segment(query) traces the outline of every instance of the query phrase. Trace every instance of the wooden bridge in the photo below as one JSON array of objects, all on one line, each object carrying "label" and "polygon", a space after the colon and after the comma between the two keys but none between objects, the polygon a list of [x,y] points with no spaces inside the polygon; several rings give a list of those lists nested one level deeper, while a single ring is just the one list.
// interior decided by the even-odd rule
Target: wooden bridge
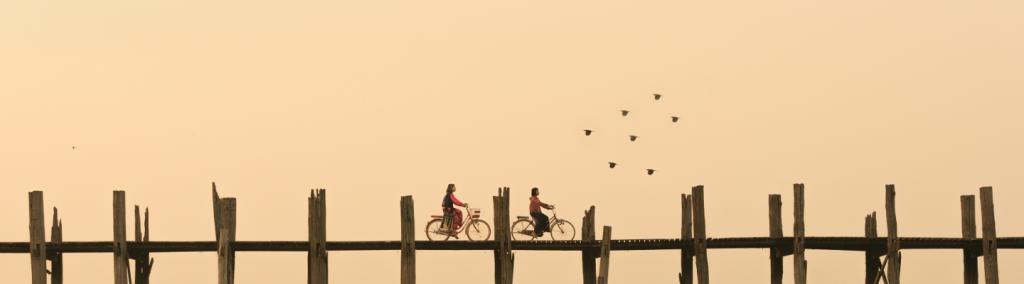
[{"label": "wooden bridge", "polygon": [[[326,241],[326,190],[318,189],[309,196],[309,239],[305,241],[235,241],[235,198],[219,198],[215,184],[213,190],[213,206],[216,241],[149,241],[148,208],[140,218],[140,207],[135,205],[135,241],[126,240],[125,191],[114,191],[113,242],[63,242],[62,226],[55,207],[49,243],[45,239],[43,194],[39,191],[30,192],[30,241],[0,243],[0,253],[27,253],[31,256],[32,284],[45,284],[49,273],[50,283],[63,284],[62,253],[113,253],[115,284],[147,283],[154,264],[151,253],[189,252],[218,252],[218,284],[234,283],[234,257],[236,251],[277,251],[308,252],[308,284],[326,284],[328,277],[328,251],[401,250],[401,284],[415,284],[416,250],[481,250],[494,252],[494,280],[496,284],[511,284],[513,279],[514,250],[581,251],[583,283],[608,284],[611,250],[680,250],[681,266],[678,278],[681,284],[710,283],[707,249],[769,249],[770,284],[782,283],[784,256],[792,256],[794,284],[806,284],[807,262],[804,253],[807,249],[861,251],[865,254],[865,283],[900,283],[901,250],[912,249],[954,249],[963,251],[964,283],[979,283],[978,258],[984,258],[984,283],[998,283],[997,249],[1024,249],[1024,237],[996,238],[992,187],[980,188],[982,238],[977,237],[975,221],[975,196],[961,195],[962,238],[939,238],[899,237],[895,205],[895,186],[886,184],[886,237],[877,236],[877,217],[874,212],[865,217],[865,235],[861,237],[808,237],[804,235],[804,185],[794,184],[794,220],[792,237],[783,236],[781,216],[781,194],[769,195],[768,237],[708,238],[705,231],[703,186],[693,186],[692,192],[681,196],[681,239],[611,239],[611,226],[604,226],[601,240],[596,239],[594,206],[585,211],[582,226],[582,240],[560,241],[512,241],[509,231],[508,188],[500,188],[493,198],[495,237],[492,241],[416,241],[412,196],[404,196],[400,198],[401,221],[401,239],[397,241]],[[129,265],[134,260],[134,273]]]}]

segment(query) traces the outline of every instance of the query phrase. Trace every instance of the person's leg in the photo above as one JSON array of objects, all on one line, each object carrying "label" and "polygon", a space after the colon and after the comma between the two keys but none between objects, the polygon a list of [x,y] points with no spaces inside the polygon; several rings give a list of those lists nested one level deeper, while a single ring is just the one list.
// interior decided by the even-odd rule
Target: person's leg
[{"label": "person's leg", "polygon": [[462,211],[460,210],[453,210],[454,215],[453,230],[453,231],[457,231],[461,227],[463,220]]},{"label": "person's leg", "polygon": [[547,216],[542,213],[538,212],[532,212],[531,215],[534,220],[534,231],[535,235],[539,237],[543,235],[547,228],[547,223],[548,221]]}]

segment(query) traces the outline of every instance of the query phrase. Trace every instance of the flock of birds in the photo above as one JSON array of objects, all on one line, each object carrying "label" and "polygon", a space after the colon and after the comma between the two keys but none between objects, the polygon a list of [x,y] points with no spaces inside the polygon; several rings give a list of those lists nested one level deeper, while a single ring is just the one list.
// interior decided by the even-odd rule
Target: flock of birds
[{"label": "flock of birds", "polygon": [[[595,131],[592,129],[584,129],[584,136],[591,136]],[[618,163],[614,161],[609,161],[607,166],[611,169],[615,169]],[[635,142],[638,138],[638,136],[634,134],[630,134],[628,137],[630,142]],[[620,112],[622,117],[627,117],[630,111],[623,108]],[[671,122],[676,124],[679,120],[679,116],[670,116]],[[656,170],[651,168],[647,168],[646,171],[647,175],[653,175]],[[653,94],[654,101],[659,101],[663,95],[660,94]]]}]

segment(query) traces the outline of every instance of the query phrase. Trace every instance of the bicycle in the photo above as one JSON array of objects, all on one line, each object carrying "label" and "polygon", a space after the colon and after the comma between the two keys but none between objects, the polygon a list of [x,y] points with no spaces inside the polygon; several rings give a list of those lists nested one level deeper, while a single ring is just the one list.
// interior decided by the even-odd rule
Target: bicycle
[{"label": "bicycle", "polygon": [[[549,220],[549,234],[552,240],[570,240],[574,239],[576,231],[575,226],[570,222],[566,220],[558,218],[556,210],[551,210],[552,216]],[[511,227],[512,237],[515,240],[533,240],[537,238],[534,232],[534,223],[531,216],[517,216],[517,221],[514,222]]]},{"label": "bicycle", "polygon": [[465,207],[467,215],[461,227],[453,232],[451,224],[445,225],[453,221],[451,217],[447,217],[443,215],[431,215],[432,220],[427,223],[425,228],[425,232],[429,240],[433,241],[436,240],[445,241],[454,236],[457,240],[460,233],[465,232],[466,236],[469,240],[487,240],[491,234],[491,227],[486,221],[479,219],[481,210],[477,208],[473,208]]}]

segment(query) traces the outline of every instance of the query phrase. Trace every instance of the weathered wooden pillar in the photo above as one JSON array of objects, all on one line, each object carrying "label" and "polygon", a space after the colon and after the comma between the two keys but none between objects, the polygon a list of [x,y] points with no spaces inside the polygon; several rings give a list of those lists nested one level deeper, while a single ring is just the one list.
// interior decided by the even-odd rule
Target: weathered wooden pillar
[{"label": "weathered wooden pillar", "polygon": [[[684,244],[693,242],[693,220],[692,197],[686,194],[681,194],[682,219],[681,222],[681,240]],[[678,276],[679,278],[680,284],[693,284],[693,263],[694,259],[693,246],[688,247],[684,245],[681,249],[681,271]]]},{"label": "weathered wooden pillar", "polygon": [[114,280],[115,284],[128,284],[129,271],[128,264],[128,255],[126,235],[125,191],[114,191],[113,194],[113,225],[113,247],[114,269]]},{"label": "weathered wooden pillar", "polygon": [[[879,258],[881,254],[880,250],[868,248],[865,252],[865,284],[876,284],[877,279],[882,266]],[[865,236],[870,242],[878,237],[877,232],[877,223],[876,212],[871,213],[865,217]]]},{"label": "weathered wooden pillar", "polygon": [[495,210],[494,216],[495,230],[495,241],[498,248],[494,251],[495,271],[495,284],[511,284],[513,279],[514,257],[511,251],[511,237],[508,232],[509,228],[509,209],[508,205],[509,199],[509,188],[505,187],[498,190],[499,196],[493,197],[493,201]]},{"label": "weathered wooden pillar", "polygon": [[[973,241],[977,239],[975,209],[975,197],[972,195],[963,195],[960,197],[962,232],[962,236],[965,241]],[[977,258],[979,253],[976,249],[966,248],[963,251],[963,262],[964,284],[978,284],[978,262]]]},{"label": "weathered wooden pillar", "polygon": [[612,231],[612,227],[608,226],[604,226],[603,229],[600,257],[601,258],[600,267],[600,275],[598,278],[598,284],[608,284],[610,259],[611,235]]},{"label": "weathered wooden pillar", "polygon": [[219,214],[220,221],[218,222],[221,226],[218,230],[218,235],[217,239],[218,245],[218,284],[233,284],[234,280],[235,254],[233,244],[236,239],[236,198],[221,198],[217,202]]},{"label": "weathered wooden pillar", "polygon": [[[769,235],[772,240],[773,244],[779,244],[783,234],[781,211],[782,204],[781,195],[777,194],[771,194],[769,197]],[[770,283],[775,284],[781,284],[783,277],[783,259],[784,255],[781,248],[774,246],[770,250],[771,278]]]},{"label": "weathered wooden pillar", "polygon": [[794,283],[799,284],[807,284],[806,260],[804,255],[805,249],[805,235],[804,212],[804,184],[798,183],[794,185],[794,243],[793,247],[794,271]]},{"label": "weathered wooden pillar", "polygon": [[886,194],[887,234],[887,258],[886,277],[890,284],[900,284],[900,278],[900,245],[897,229],[897,222],[895,204],[895,186],[889,183],[886,187]]},{"label": "weathered wooden pillar", "polygon": [[[135,284],[148,284],[153,261],[150,257],[149,252],[139,252],[131,256],[135,261],[135,269],[134,273],[135,277]],[[145,228],[143,229],[140,213],[140,207],[136,205],[134,208],[135,218],[135,242],[140,243],[149,242],[149,212],[147,207],[145,211]]]},{"label": "weathered wooden pillar", "polygon": [[47,257],[45,233],[44,200],[42,191],[33,191],[29,193],[29,200],[30,220],[29,224],[30,234],[30,252],[31,262],[32,284],[46,284],[46,261]]},{"label": "weathered wooden pillar", "polygon": [[307,282],[313,284],[324,284],[328,283],[328,252],[326,249],[326,189],[320,189],[312,191],[308,200],[308,235],[309,245],[307,253],[307,262],[308,278]]},{"label": "weathered wooden pillar", "polygon": [[[583,278],[583,284],[597,284],[597,272],[596,265],[597,253],[591,249],[583,249],[582,252]],[[583,218],[581,240],[585,243],[596,241],[595,226],[595,206],[591,206],[589,210],[586,210]]]},{"label": "weathered wooden pillar", "polygon": [[[63,261],[62,252],[58,251],[54,252],[50,253],[51,259],[51,269],[50,284],[63,284]],[[53,220],[51,226],[51,243],[58,244],[62,243],[62,222],[58,216],[58,211],[55,206],[53,209]]]},{"label": "weathered wooden pillar", "polygon": [[981,187],[980,193],[982,220],[982,251],[984,259],[985,271],[985,284],[999,284],[997,256],[997,241],[994,211],[994,200],[992,187]]},{"label": "weathered wooden pillar", "polygon": [[403,196],[400,201],[401,213],[401,284],[415,284],[416,280],[416,265],[415,234],[414,205],[412,196]]},{"label": "weathered wooden pillar", "polygon": [[709,284],[709,272],[707,251],[706,244],[706,234],[704,204],[704,189],[701,184],[692,188],[691,196],[693,209],[694,245],[694,252],[696,259],[697,276],[698,284]]}]

